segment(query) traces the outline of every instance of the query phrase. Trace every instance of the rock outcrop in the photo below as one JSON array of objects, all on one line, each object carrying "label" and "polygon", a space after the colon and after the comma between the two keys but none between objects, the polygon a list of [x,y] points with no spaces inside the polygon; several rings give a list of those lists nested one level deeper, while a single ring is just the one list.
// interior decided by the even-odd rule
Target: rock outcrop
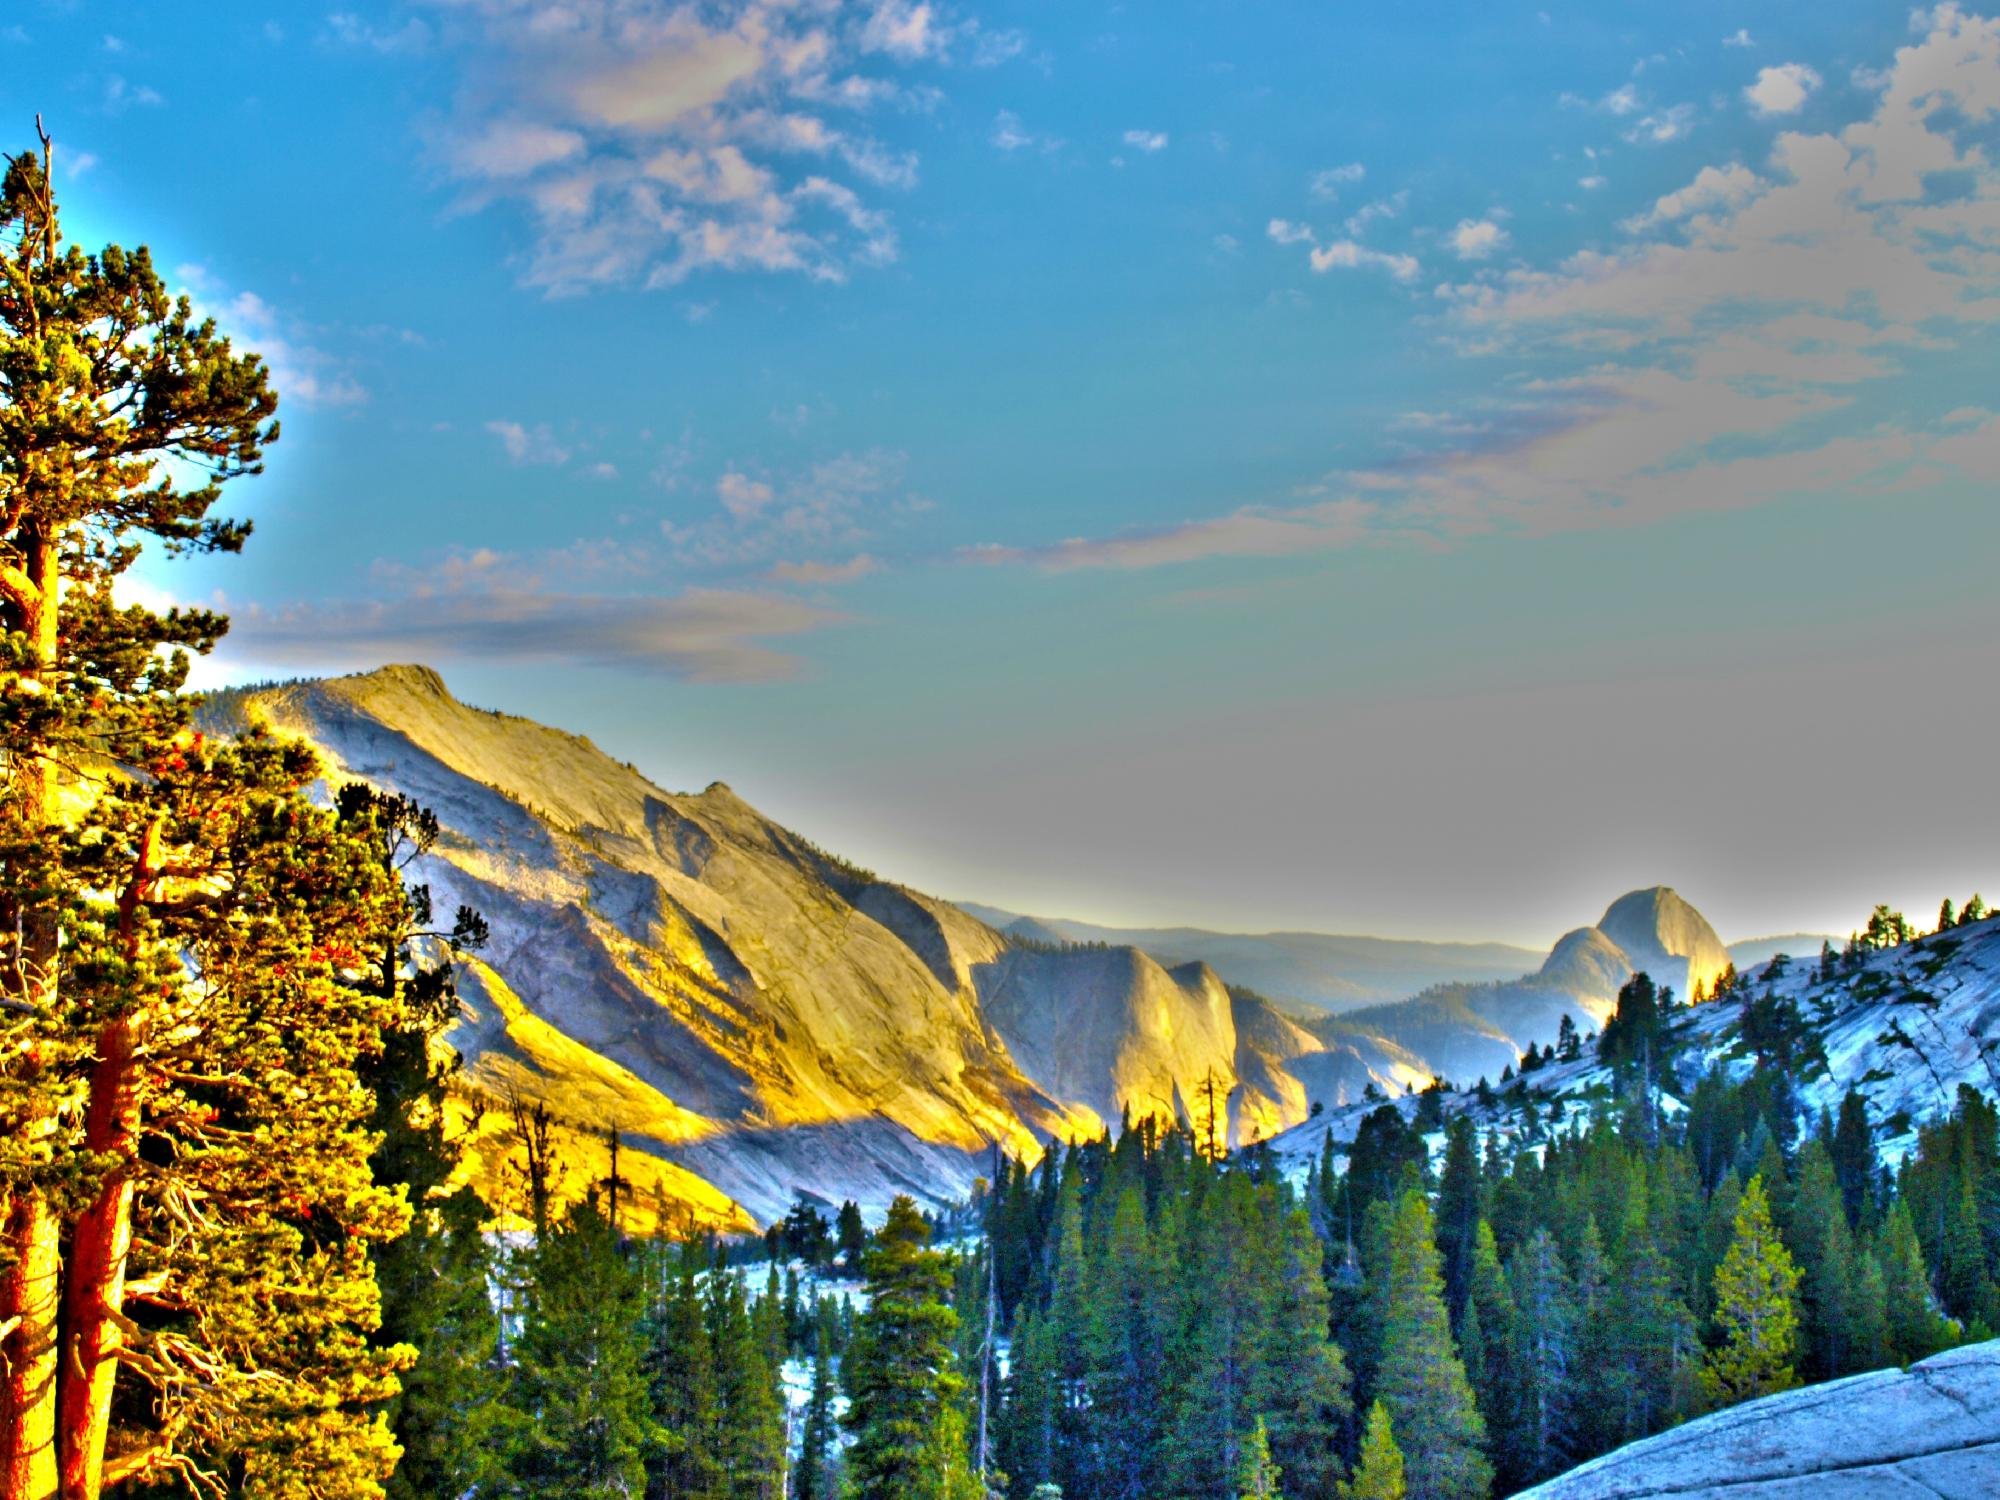
[{"label": "rock outcrop", "polygon": [[1627,1500],[1653,1496],[1698,1500],[1881,1500],[1980,1500],[2000,1494],[2000,1340],[1953,1349],[1902,1370],[1885,1370],[1765,1398],[1700,1419],[1613,1452],[1523,1493],[1521,1500]]},{"label": "rock outcrop", "polygon": [[[1258,997],[1232,992],[1203,964],[1166,968],[1133,947],[1020,943],[951,904],[875,878],[772,822],[719,782],[696,794],[669,793],[576,736],[458,702],[432,670],[400,665],[360,676],[221,694],[208,709],[214,729],[259,722],[316,744],[334,782],[355,779],[405,794],[438,813],[443,837],[415,870],[444,914],[463,902],[487,918],[493,939],[463,975],[464,1018],[448,1038],[466,1060],[462,1083],[483,1184],[498,1200],[518,1195],[512,1102],[546,1103],[563,1129],[572,1191],[603,1174],[609,1131],[622,1134],[635,1200],[701,1222],[739,1228],[780,1215],[799,1193],[878,1211],[899,1191],[936,1205],[962,1196],[999,1150],[1035,1157],[1049,1139],[1096,1132],[1123,1114],[1173,1114],[1206,1133],[1213,1102],[1220,1142],[1267,1136],[1307,1117],[1313,1096],[1300,1068],[1325,1046]],[[1404,1082],[1354,1050],[1343,1060],[1342,1087]]]}]

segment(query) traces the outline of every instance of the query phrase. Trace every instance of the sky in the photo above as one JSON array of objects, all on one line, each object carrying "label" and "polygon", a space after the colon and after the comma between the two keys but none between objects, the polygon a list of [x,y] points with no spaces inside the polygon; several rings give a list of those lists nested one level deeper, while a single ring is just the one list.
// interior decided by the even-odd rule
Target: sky
[{"label": "sky", "polygon": [[675,790],[722,780],[774,817],[889,877],[945,895],[1091,920],[1548,943],[1633,886],[1672,883],[1729,937],[1854,928],[1881,899],[1920,914],[2000,879],[2000,801],[1992,793],[2000,544],[2000,18],[1947,5],[1359,3],[874,0],[445,0],[197,6],[18,0],[0,21],[0,122],[23,147],[44,112],[71,237],[150,246],[167,277],[274,370],[284,437],[223,507],[256,525],[242,557],[143,563],[134,596],[221,604],[235,620],[209,684],[429,662],[462,698],[580,731]]}]

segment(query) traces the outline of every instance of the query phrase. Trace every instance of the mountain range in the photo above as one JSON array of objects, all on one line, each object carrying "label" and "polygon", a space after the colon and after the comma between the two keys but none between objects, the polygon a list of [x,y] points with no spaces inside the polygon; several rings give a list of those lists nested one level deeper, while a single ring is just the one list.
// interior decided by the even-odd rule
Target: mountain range
[{"label": "mountain range", "polygon": [[[437,813],[442,836],[413,870],[442,912],[464,903],[485,916],[492,939],[462,966],[463,1017],[446,1039],[464,1060],[456,1086],[474,1176],[497,1204],[520,1198],[517,1109],[544,1106],[556,1123],[571,1192],[606,1172],[613,1131],[637,1201],[663,1217],[738,1229],[779,1216],[799,1196],[878,1211],[899,1191],[937,1205],[962,1196],[999,1150],[1034,1155],[1047,1140],[1100,1130],[1122,1115],[1169,1114],[1229,1145],[1268,1138],[1374,1090],[1398,1095],[1439,1075],[1496,1074],[1530,1044],[1552,1041],[1563,1014],[1594,1027],[1638,966],[1681,988],[1711,983],[1730,958],[1706,920],[1666,888],[1630,893],[1559,943],[1534,971],[1531,950],[1298,934],[1268,936],[1093,929],[952,903],[878,878],[766,818],[720,782],[694,794],[668,792],[579,736],[459,702],[431,669],[398,665],[355,676],[232,690],[209,700],[208,727],[227,732],[255,722],[313,743],[333,784],[355,779],[408,796]],[[1406,1003],[1328,1010],[1396,993],[1425,990]]]}]

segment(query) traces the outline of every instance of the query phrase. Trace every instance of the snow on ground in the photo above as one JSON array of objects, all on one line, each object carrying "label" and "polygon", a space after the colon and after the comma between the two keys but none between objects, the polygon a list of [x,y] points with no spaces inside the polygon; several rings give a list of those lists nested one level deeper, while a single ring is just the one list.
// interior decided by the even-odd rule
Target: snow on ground
[{"label": "snow on ground", "polygon": [[[1885,1160],[1893,1164],[1915,1146],[1917,1127],[1949,1114],[1961,1083],[2000,1098],[2000,917],[1993,918],[1868,954],[1857,970],[1820,982],[1817,953],[1773,960],[1747,973],[1728,998],[1669,1012],[1680,1046],[1681,1098],[1669,1089],[1661,1103],[1668,1114],[1684,1108],[1684,1094],[1711,1065],[1721,1064],[1736,1078],[1748,1077],[1756,1063],[1741,1035],[1750,1002],[1765,995],[1793,1003],[1825,1059],[1802,1063],[1792,1080],[1805,1117],[1836,1113],[1850,1086],[1865,1097]],[[1445,1114],[1469,1114],[1484,1136],[1516,1134],[1518,1102],[1531,1094],[1543,1121],[1558,1104],[1564,1125],[1577,1121],[1609,1094],[1611,1078],[1588,1043],[1577,1062],[1548,1064],[1503,1086],[1494,1082],[1495,1105],[1485,1106],[1470,1089],[1446,1097]],[[1268,1142],[1287,1178],[1300,1182],[1331,1134],[1338,1160],[1379,1098],[1333,1108]],[[1416,1095],[1390,1100],[1410,1119],[1419,1105]],[[1441,1149],[1442,1135],[1428,1137],[1434,1153]]]}]

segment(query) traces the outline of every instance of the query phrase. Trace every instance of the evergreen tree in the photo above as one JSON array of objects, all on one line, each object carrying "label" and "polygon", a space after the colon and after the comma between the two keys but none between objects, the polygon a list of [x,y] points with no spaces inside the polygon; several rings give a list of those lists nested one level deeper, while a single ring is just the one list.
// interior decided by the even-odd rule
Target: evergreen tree
[{"label": "evergreen tree", "polygon": [[870,1304],[860,1316],[842,1368],[850,1403],[845,1422],[855,1438],[847,1456],[848,1476],[859,1500],[968,1500],[979,1492],[965,1458],[961,1376],[952,1368],[951,1347],[957,1319],[946,1301],[951,1282],[947,1257],[927,1248],[930,1232],[911,1198],[898,1195],[864,1262]]},{"label": "evergreen tree", "polygon": [[1430,1212],[1422,1193],[1410,1190],[1398,1201],[1389,1223],[1386,1316],[1377,1390],[1393,1422],[1411,1470],[1411,1494],[1415,1500],[1477,1500],[1487,1494],[1493,1472],[1481,1448],[1486,1434],[1465,1371],[1452,1342]]},{"label": "evergreen tree", "polygon": [[1408,1493],[1403,1456],[1394,1439],[1392,1421],[1387,1407],[1379,1400],[1370,1407],[1361,1444],[1358,1462],[1351,1478],[1341,1483],[1337,1491],[1339,1500],[1403,1500]]},{"label": "evergreen tree", "polygon": [[1865,1101],[1858,1091],[1850,1088],[1842,1100],[1831,1145],[1831,1152],[1835,1174],[1850,1230],[1859,1231],[1873,1224],[1876,1214],[1875,1198],[1880,1172],[1873,1134],[1868,1121]]},{"label": "evergreen tree", "polygon": [[[418,1355],[386,1409],[401,1456],[385,1487],[391,1500],[465,1494],[494,1477],[491,1432],[501,1385],[496,1365],[499,1329],[488,1286],[498,1269],[483,1232],[488,1213],[470,1184],[449,1188],[460,1152],[446,1134],[448,1080],[457,1063],[437,1039],[459,1017],[453,961],[486,941],[484,920],[462,906],[450,931],[433,930],[429,887],[410,886],[403,923],[388,934],[367,980],[381,996],[405,1000],[406,1023],[383,1034],[374,1057],[361,1059],[356,1072],[375,1100],[371,1126],[380,1136],[369,1163],[376,1184],[405,1192],[413,1210],[408,1233],[372,1251],[383,1312],[372,1342],[384,1351],[405,1344]],[[436,816],[408,799],[349,782],[335,799],[341,825],[369,844],[387,876],[400,882],[414,860],[430,850],[440,832]]]},{"label": "evergreen tree", "polygon": [[1014,1482],[1017,1494],[1031,1494],[1042,1485],[1053,1485],[1058,1461],[1058,1411],[1060,1400],[1053,1339],[1047,1321],[1039,1317],[1025,1301],[1016,1315],[1000,1434],[1001,1465]]},{"label": "evergreen tree", "polygon": [[851,1266],[858,1266],[867,1244],[867,1233],[860,1209],[853,1200],[844,1200],[839,1210],[836,1222],[836,1249],[839,1256]]},{"label": "evergreen tree", "polygon": [[1761,1176],[1754,1176],[1746,1186],[1736,1215],[1733,1241],[1715,1276],[1716,1320],[1723,1334],[1722,1346],[1711,1352],[1703,1367],[1703,1387],[1712,1404],[1727,1405],[1793,1388],[1798,1382],[1793,1363],[1797,1343],[1798,1321],[1795,1299],[1800,1275],[1773,1223]]},{"label": "evergreen tree", "polygon": [[651,1408],[660,1431],[646,1458],[648,1500],[723,1500],[724,1472],[719,1440],[722,1409],[718,1390],[715,1354],[693,1249],[679,1248],[669,1251],[655,1248],[657,1273],[661,1283],[645,1322],[645,1367]]},{"label": "evergreen tree", "polygon": [[787,1438],[777,1372],[784,1350],[776,1299],[766,1296],[752,1309],[740,1278],[717,1273],[709,1278],[706,1312],[715,1365],[715,1386],[718,1406],[716,1451],[724,1493],[732,1500],[780,1500]]},{"label": "evergreen tree", "polygon": [[1454,1330],[1461,1326],[1468,1295],[1478,1227],[1483,1214],[1483,1186],[1474,1131],[1470,1120],[1462,1115],[1454,1117],[1446,1131],[1445,1160],[1438,1197],[1438,1241],[1447,1305]]},{"label": "evergreen tree", "polygon": [[1280,1481],[1282,1470],[1273,1459],[1265,1422],[1259,1417],[1245,1442],[1243,1457],[1238,1476],[1241,1500],[1281,1500]]},{"label": "evergreen tree", "polygon": [[1948,1326],[1936,1310],[1932,1300],[1925,1264],[1906,1201],[1897,1201],[1884,1223],[1878,1253],[1884,1288],[1884,1350],[1891,1362],[1908,1365],[1946,1347],[1952,1337]]},{"label": "evergreen tree", "polygon": [[1511,1290],[1515,1313],[1514,1371],[1519,1384],[1515,1395],[1520,1411],[1519,1427],[1509,1435],[1518,1446],[1508,1453],[1508,1469],[1530,1483],[1569,1468],[1573,1454],[1572,1371],[1575,1349],[1576,1311],[1569,1273],[1552,1234],[1540,1228],[1516,1254],[1511,1267]]},{"label": "evergreen tree", "polygon": [[511,1346],[506,1473],[496,1492],[528,1500],[555,1494],[587,1500],[634,1496],[646,1487],[645,1456],[661,1435],[651,1413],[642,1336],[645,1290],[592,1193],[573,1208],[565,1220],[527,1253],[521,1331]]},{"label": "evergreen tree", "polygon": [[830,1341],[823,1321],[818,1327],[811,1388],[804,1417],[800,1455],[793,1473],[792,1500],[838,1500],[836,1429],[833,1407],[834,1382]]},{"label": "evergreen tree", "polygon": [[192,732],[186,653],[208,651],[227,626],[215,613],[119,605],[111,591],[150,540],[170,553],[238,550],[249,527],[209,515],[225,483],[256,471],[277,430],[266,368],[167,293],[145,250],[86,253],[62,241],[48,139],[10,162],[0,183],[0,719],[0,1026],[0,1494],[85,1496],[163,1465],[205,1466],[244,1494],[272,1493],[301,1471],[357,1495],[377,1494],[394,1449],[379,1411],[402,1355],[369,1344],[378,1311],[368,1252],[406,1222],[395,1195],[368,1180],[367,1102],[353,1066],[403,1021],[399,1001],[354,986],[346,957],[378,951],[404,900],[328,814],[298,795],[320,772],[308,753],[255,733],[223,745]]}]

